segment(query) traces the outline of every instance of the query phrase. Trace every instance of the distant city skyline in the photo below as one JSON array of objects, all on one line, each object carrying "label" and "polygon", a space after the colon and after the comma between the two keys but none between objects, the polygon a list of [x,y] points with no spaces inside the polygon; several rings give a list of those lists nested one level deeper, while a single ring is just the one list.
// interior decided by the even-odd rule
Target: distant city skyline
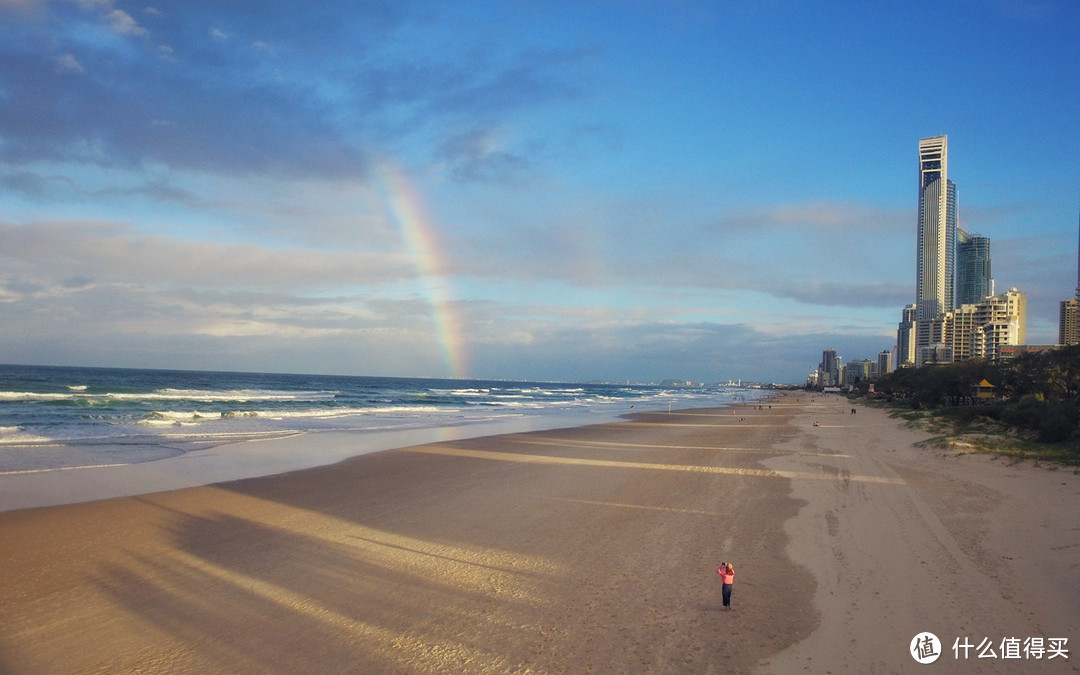
[{"label": "distant city skyline", "polygon": [[[1072,0],[1009,0],[844,4],[822,3],[602,3],[403,0],[391,3],[132,3],[125,0],[0,0],[0,363],[562,381],[714,381],[802,382],[825,346],[869,360],[895,343],[898,314],[917,296],[913,146],[918,139],[948,134],[949,171],[961,194],[956,226],[993,241],[995,282],[1027,293],[1029,341],[1055,342],[1060,302],[1076,284],[1076,212],[1079,184],[1080,4]],[[926,29],[928,15],[949,34]]]},{"label": "distant city skyline", "polygon": [[[1018,346],[1033,350],[1046,348],[1027,344],[1027,294],[1015,287],[995,296],[993,275],[990,238],[972,234],[959,226],[956,185],[949,177],[948,135],[921,138],[918,143],[919,188],[918,194],[916,300],[904,307],[897,329],[895,347],[895,368],[914,367],[979,358],[994,360],[1001,358],[1005,349]],[[1063,336],[1070,310],[1063,302],[1060,311]],[[878,374],[886,373],[880,355],[875,365]],[[818,380],[823,379],[819,368]]]}]

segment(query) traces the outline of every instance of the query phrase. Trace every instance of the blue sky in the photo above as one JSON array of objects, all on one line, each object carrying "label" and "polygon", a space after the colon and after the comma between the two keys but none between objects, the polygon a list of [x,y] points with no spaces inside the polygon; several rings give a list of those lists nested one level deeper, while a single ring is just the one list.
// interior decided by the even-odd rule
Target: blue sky
[{"label": "blue sky", "polygon": [[762,0],[758,2],[369,2],[0,0],[0,362],[416,376],[572,380],[738,379],[800,383],[830,347],[850,361],[893,348],[901,308],[914,300],[917,145],[920,137],[947,134],[962,227],[991,239],[996,289],[1018,288],[1028,294],[1028,342],[1056,342],[1058,302],[1074,294],[1080,190],[1080,4],[1072,0],[957,0],[893,3]]}]

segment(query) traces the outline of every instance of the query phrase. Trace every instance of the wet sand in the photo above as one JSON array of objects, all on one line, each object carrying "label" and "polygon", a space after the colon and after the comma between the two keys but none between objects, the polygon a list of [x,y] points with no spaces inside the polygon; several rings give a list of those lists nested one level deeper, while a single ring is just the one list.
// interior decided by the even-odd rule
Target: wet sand
[{"label": "wet sand", "polygon": [[[231,672],[555,672],[899,672],[920,667],[906,652],[916,631],[931,630],[949,643],[962,632],[1073,637],[1080,617],[1074,561],[1080,541],[1080,483],[1074,473],[1013,466],[976,457],[945,457],[910,444],[923,437],[872,409],[851,416],[842,401],[790,395],[778,401],[735,408],[638,414],[632,421],[436,443],[357,457],[333,466],[136,497],[0,513],[0,673]],[[732,611],[722,610],[717,566],[724,559],[737,567]],[[1037,672],[1071,672],[1075,658],[1039,662]],[[1006,587],[999,582],[1013,570],[1023,570],[1022,580]]]}]

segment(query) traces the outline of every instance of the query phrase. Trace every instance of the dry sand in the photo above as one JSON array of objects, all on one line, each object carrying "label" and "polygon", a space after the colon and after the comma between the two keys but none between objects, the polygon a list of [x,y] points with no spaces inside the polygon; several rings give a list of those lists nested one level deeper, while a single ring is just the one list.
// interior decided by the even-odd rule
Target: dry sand
[{"label": "dry sand", "polygon": [[[904,428],[884,411],[859,407],[855,416],[844,398],[820,396],[791,419],[801,433],[778,448],[795,452],[765,461],[766,466],[793,475],[791,496],[804,502],[799,515],[784,525],[792,541],[787,550],[795,560],[813,570],[817,585],[815,601],[820,621],[811,638],[765,661],[761,672],[1027,672],[1080,672],[1080,617],[1080,479],[1074,469],[1054,469],[992,457],[912,447],[928,434]],[[1021,646],[1018,659],[1004,658],[1002,640],[1068,638],[1069,658],[1027,658]],[[926,630],[938,636],[943,654],[932,664],[919,664],[905,655],[913,637]],[[973,643],[975,648],[952,650],[956,641]],[[793,454],[831,449],[836,455]],[[978,650],[984,639],[992,651]]]},{"label": "dry sand", "polygon": [[[1080,479],[1073,473],[911,447],[925,435],[903,429],[881,411],[861,408],[856,416],[842,399],[790,395],[768,406],[636,415],[630,422],[444,442],[363,456],[328,467],[144,496],[0,513],[0,673],[256,672],[402,673],[515,672],[559,673],[722,672],[1075,672],[1079,656],[1038,661],[954,660],[952,639],[1020,637],[1066,637],[1073,648],[1080,619],[1077,566],[1080,543]],[[908,654],[909,642],[920,631],[933,631],[946,643],[939,663],[921,667]],[[724,559],[737,567],[732,611],[722,610],[716,567]]]}]

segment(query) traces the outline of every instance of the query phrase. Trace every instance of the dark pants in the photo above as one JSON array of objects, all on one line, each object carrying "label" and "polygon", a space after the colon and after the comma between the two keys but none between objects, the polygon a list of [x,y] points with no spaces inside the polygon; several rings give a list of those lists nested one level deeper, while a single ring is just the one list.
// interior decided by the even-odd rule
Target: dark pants
[{"label": "dark pants", "polygon": [[728,607],[730,606],[731,596],[733,584],[723,584],[722,588],[723,606]]}]

